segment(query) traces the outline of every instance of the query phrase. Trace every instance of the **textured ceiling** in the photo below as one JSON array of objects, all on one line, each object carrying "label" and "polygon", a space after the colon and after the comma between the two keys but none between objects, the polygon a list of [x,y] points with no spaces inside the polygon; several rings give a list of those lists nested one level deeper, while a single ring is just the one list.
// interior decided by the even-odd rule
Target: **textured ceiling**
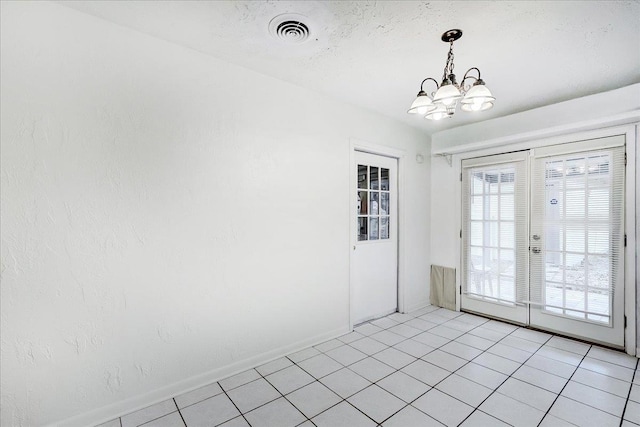
[{"label": "textured ceiling", "polygon": [[[484,120],[640,82],[640,1],[441,1],[429,2],[407,1],[224,1],[61,1],[64,5],[257,71],[379,112],[417,127],[428,134],[474,121]],[[497,99],[494,109],[481,113],[458,113],[451,119],[435,123],[406,113],[424,77],[441,78],[448,48],[440,39],[442,32],[452,28],[461,28],[465,35],[454,44],[456,72],[459,78],[472,66],[480,68],[484,80]],[[269,20],[280,13],[300,13],[307,17],[314,37],[303,45],[286,45],[270,36],[268,29]]]}]

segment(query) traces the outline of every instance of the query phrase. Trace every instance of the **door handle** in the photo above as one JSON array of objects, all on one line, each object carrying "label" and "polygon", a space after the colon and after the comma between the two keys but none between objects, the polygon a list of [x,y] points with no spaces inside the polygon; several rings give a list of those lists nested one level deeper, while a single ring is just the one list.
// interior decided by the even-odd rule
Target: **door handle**
[{"label": "door handle", "polygon": [[537,247],[532,247],[531,249],[534,254],[538,254],[541,253],[541,249]]},{"label": "door handle", "polygon": [[532,236],[533,240],[540,240],[540,236],[538,235],[533,234],[535,235]]}]

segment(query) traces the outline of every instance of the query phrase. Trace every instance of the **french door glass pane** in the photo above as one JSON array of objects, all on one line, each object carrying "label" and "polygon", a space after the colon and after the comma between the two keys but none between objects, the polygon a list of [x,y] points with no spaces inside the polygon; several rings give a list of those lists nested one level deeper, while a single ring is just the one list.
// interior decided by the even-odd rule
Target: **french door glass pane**
[{"label": "french door glass pane", "polygon": [[469,181],[468,190],[468,212],[465,213],[469,247],[466,270],[466,289],[468,294],[488,300],[507,302],[516,302],[515,263],[514,251],[515,239],[514,166],[506,164],[471,169],[468,176]]},{"label": "french door glass pane", "polygon": [[590,155],[586,152],[583,156],[572,155],[560,160],[556,158],[547,160],[545,167],[545,212],[544,224],[545,248],[545,271],[546,283],[543,289],[544,294],[545,310],[570,317],[609,324],[612,304],[610,250],[610,196],[609,155]]}]

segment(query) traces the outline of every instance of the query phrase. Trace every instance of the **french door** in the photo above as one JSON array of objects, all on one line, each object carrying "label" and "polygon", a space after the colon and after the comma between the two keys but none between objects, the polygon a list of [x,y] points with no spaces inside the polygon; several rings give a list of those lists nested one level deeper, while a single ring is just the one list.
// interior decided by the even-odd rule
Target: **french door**
[{"label": "french door", "polygon": [[462,308],[546,330],[620,347],[624,345],[624,173],[624,135],[552,146],[509,154],[472,159],[463,161],[463,219]]},{"label": "french door", "polygon": [[463,309],[487,314],[521,324],[526,324],[528,320],[527,306],[522,302],[528,299],[527,281],[528,269],[527,251],[528,219],[528,172],[529,154],[525,152],[513,153],[473,159],[463,161],[463,216],[462,239],[463,247],[462,280],[462,296],[461,305]]}]

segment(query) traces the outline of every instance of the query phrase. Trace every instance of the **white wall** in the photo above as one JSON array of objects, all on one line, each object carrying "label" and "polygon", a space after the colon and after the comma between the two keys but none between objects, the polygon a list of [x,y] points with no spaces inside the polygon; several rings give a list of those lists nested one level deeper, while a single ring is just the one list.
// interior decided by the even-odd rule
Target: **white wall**
[{"label": "white wall", "polygon": [[[432,153],[453,153],[453,166],[451,168],[443,157],[432,156],[431,205],[431,263],[459,268],[460,264],[459,234],[460,230],[460,164],[461,158],[477,156],[479,151],[487,155],[487,150],[498,152],[506,152],[525,149],[538,140],[548,138],[560,138],[564,135],[627,124],[637,123],[640,118],[640,83],[608,92],[576,99],[508,116],[476,123],[440,132],[432,135]],[[626,280],[627,285],[635,283],[639,293],[640,289],[637,278],[631,277]],[[631,176],[627,178],[627,185],[632,185],[635,177]],[[636,160],[636,173],[640,168],[640,156]],[[628,139],[627,144],[638,144],[637,136],[636,141]],[[638,248],[629,248],[631,252]],[[640,333],[636,339],[640,342]],[[640,321],[640,310],[637,317]]]},{"label": "white wall", "polygon": [[[349,139],[354,138],[404,150],[409,159],[430,151],[428,138],[407,126],[306,90],[123,28],[50,2],[1,2],[1,228],[2,426],[36,426],[64,421],[71,425],[88,425],[146,405],[293,350],[345,332],[349,321]],[[416,307],[428,301],[430,163],[405,162],[406,281],[409,305]]]}]

